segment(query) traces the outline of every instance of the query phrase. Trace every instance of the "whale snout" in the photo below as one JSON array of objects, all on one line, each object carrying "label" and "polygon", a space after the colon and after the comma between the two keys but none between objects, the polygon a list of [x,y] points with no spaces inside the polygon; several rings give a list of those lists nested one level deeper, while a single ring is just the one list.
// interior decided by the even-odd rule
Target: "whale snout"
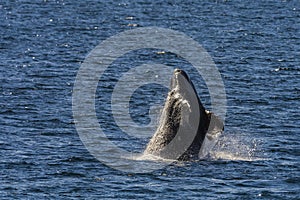
[{"label": "whale snout", "polygon": [[185,79],[189,82],[191,83],[189,76],[187,75],[185,71],[177,68],[174,70],[174,77],[172,78],[179,79],[180,76],[184,77],[184,79]]},{"label": "whale snout", "polygon": [[177,68],[174,70],[174,74],[181,73],[182,71],[182,70]]},{"label": "whale snout", "polygon": [[173,73],[173,76],[171,80],[170,90],[174,90],[173,89],[177,90],[177,92],[183,95],[186,94],[186,95],[191,94],[197,93],[193,84],[189,77],[185,71],[178,68],[176,68]]}]

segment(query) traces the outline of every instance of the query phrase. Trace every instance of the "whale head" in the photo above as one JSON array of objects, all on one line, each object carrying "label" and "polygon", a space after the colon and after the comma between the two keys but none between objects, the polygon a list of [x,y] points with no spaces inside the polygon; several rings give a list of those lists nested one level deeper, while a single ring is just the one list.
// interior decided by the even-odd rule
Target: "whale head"
[{"label": "whale head", "polygon": [[[211,119],[216,122],[213,126],[219,126],[218,130],[223,128],[223,123],[219,120],[217,120],[211,112],[205,110],[198,96],[194,85],[186,73],[180,69],[175,69],[172,78],[171,77],[170,89],[161,114],[158,128],[148,144],[144,153],[152,154],[166,159],[183,160],[197,159],[200,150],[207,133],[211,128],[210,123]],[[215,130],[215,128],[211,129]]]}]

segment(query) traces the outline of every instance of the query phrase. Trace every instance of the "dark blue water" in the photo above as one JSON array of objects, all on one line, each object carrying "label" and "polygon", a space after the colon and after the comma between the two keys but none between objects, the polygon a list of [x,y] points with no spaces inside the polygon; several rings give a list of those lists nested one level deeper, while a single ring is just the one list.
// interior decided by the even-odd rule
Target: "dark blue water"
[{"label": "dark blue water", "polygon": [[[300,144],[299,140],[300,120],[300,2],[296,0],[292,1],[203,1],[196,3],[192,1],[98,1],[94,0],[82,1],[38,1],[21,0],[17,1],[5,1],[0,3],[0,140],[0,199],[130,199],[136,198],[149,199],[160,198],[191,199],[300,199],[300,180]],[[107,38],[123,31],[148,26],[155,26],[173,29],[184,33],[200,43],[211,55],[221,73],[225,86],[227,97],[227,110],[225,131],[210,157],[197,162],[175,163],[154,172],[145,174],[131,174],[118,171],[104,165],[91,155],[80,140],[75,128],[72,112],[72,91],[78,69],[88,53],[102,41]],[[119,71],[130,67],[131,60],[139,58],[141,62],[156,58],[175,67],[180,64],[187,65],[184,61],[168,62],[168,58],[173,59],[171,55],[154,55],[149,51],[137,53],[121,65]],[[147,141],[131,138],[119,137],[120,144],[131,146],[133,150],[142,150]],[[143,123],[149,120],[142,106],[132,108],[132,117],[138,122]],[[162,103],[163,99],[158,94],[165,95],[165,89],[145,86],[151,96],[158,95],[153,101]],[[196,86],[204,104],[209,104],[208,94],[201,95],[201,88],[206,88],[199,81]],[[132,99],[133,103],[140,104],[151,99],[145,95],[145,101]],[[104,111],[97,110],[99,119]],[[113,131],[117,134],[118,128],[109,127]]]}]

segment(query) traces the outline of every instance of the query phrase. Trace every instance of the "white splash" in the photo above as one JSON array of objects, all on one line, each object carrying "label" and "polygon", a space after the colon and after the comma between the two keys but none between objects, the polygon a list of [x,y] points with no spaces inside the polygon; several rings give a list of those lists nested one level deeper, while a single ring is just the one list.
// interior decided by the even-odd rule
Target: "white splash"
[{"label": "white splash", "polygon": [[248,137],[247,135],[237,133],[233,134],[223,134],[218,140],[215,145],[211,150],[209,154],[210,159],[217,160],[224,160],[245,161],[250,161],[265,160],[265,158],[261,158],[256,155],[258,152],[258,141]]}]

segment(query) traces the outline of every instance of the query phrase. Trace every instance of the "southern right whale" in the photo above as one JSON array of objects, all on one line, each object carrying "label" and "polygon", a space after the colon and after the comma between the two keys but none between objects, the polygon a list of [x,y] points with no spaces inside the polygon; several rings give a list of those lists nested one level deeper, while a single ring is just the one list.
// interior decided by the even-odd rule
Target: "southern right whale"
[{"label": "southern right whale", "polygon": [[144,153],[162,157],[160,158],[179,160],[189,160],[198,159],[199,152],[206,136],[215,134],[223,131],[224,124],[218,117],[211,112],[207,111],[202,104],[194,86],[187,74],[183,70],[175,69],[171,81],[170,89],[161,114],[159,126],[145,149]]}]

